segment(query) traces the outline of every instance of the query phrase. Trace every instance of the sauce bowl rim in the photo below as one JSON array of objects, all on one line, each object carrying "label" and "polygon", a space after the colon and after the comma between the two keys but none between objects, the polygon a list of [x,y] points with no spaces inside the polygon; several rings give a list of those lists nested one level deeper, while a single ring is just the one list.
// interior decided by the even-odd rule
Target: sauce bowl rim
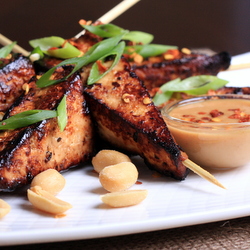
[{"label": "sauce bowl rim", "polygon": [[185,99],[178,101],[172,102],[164,106],[161,110],[162,115],[167,124],[168,124],[168,120],[173,125],[177,126],[181,129],[180,124],[185,125],[194,129],[196,128],[207,129],[219,130],[226,129],[230,126],[230,129],[236,129],[249,127],[250,129],[250,122],[225,123],[215,122],[198,123],[196,122],[182,120],[171,116],[169,113],[171,111],[175,108],[177,107],[186,105],[194,103],[212,100],[225,99],[240,99],[249,100],[250,102],[250,95],[228,94],[224,94],[222,95],[203,95],[186,99]]}]

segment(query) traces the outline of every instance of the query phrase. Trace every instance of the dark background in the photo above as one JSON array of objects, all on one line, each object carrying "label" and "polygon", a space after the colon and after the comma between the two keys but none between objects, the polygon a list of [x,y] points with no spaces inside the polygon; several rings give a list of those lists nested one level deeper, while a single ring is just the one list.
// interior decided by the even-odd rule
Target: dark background
[{"label": "dark background", "polygon": [[[250,51],[250,0],[142,0],[111,23],[113,23],[129,30],[138,30],[151,33],[155,35],[154,43],[158,43],[170,45],[176,45],[180,47],[197,48],[209,48],[217,52],[225,50],[229,52],[233,55]],[[70,38],[80,32],[81,28],[78,22],[80,19],[91,20],[96,20],[110,9],[120,2],[120,0],[38,0],[2,0],[0,11],[0,33],[17,42],[21,46],[28,50],[31,49],[28,43],[29,40],[46,36],[56,35],[65,38]]]}]

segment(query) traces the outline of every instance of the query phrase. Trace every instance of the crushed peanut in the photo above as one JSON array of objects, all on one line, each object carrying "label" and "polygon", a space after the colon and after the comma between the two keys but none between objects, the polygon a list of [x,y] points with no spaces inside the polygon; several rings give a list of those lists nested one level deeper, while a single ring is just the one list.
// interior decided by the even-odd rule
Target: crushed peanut
[{"label": "crushed peanut", "polygon": [[125,103],[129,103],[134,97],[133,95],[126,93],[122,95],[122,99]]},{"label": "crushed peanut", "polygon": [[79,24],[82,25],[91,25],[92,23],[92,21],[90,20],[87,21],[83,19],[81,19],[80,21],[79,19]]},{"label": "crushed peanut", "polygon": [[174,59],[174,55],[170,54],[165,54],[164,57],[164,59],[169,60],[170,60]]},{"label": "crushed peanut", "polygon": [[187,48],[183,48],[182,47],[181,52],[188,55],[191,54],[191,50]]},{"label": "crushed peanut", "polygon": [[143,104],[145,104],[146,105],[151,103],[151,101],[149,97],[147,97],[143,99]]},{"label": "crushed peanut", "polygon": [[29,84],[25,83],[22,85],[22,89],[25,91],[25,95],[28,94],[29,90],[30,89]]},{"label": "crushed peanut", "polygon": [[210,119],[214,122],[221,122],[221,120],[217,117]]},{"label": "crushed peanut", "polygon": [[133,53],[129,56],[129,57],[135,61],[133,62],[139,63],[143,62],[143,57],[139,54],[135,52]]},{"label": "crushed peanut", "polygon": [[143,58],[140,54],[136,54],[133,59],[134,59],[134,62],[138,63],[142,63],[143,62]]},{"label": "crushed peanut", "polygon": [[11,59],[12,58],[12,54],[8,54],[5,58],[7,59]]},{"label": "crushed peanut", "polygon": [[2,120],[5,113],[4,112],[0,112],[0,120]]}]

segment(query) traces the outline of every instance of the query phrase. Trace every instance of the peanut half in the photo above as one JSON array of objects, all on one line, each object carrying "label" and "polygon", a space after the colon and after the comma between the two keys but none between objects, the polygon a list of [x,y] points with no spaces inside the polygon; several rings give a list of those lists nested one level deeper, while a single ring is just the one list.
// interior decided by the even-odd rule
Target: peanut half
[{"label": "peanut half", "polygon": [[65,185],[66,181],[65,179],[57,170],[53,169],[48,169],[44,171],[35,176],[31,183],[31,187],[38,186],[39,186],[44,190],[54,195],[55,195],[63,189]]},{"label": "peanut half", "polygon": [[102,202],[112,207],[118,208],[119,207],[124,207],[136,205],[143,201],[147,196],[148,195],[148,191],[146,190],[127,190],[125,191],[109,193],[106,194],[101,196],[101,198]]},{"label": "peanut half", "polygon": [[130,158],[126,155],[122,153],[115,150],[102,150],[98,152],[94,158],[93,156],[92,163],[94,170],[98,173],[100,173],[103,168],[110,165],[114,165],[123,162],[131,162]]},{"label": "peanut half", "polygon": [[8,203],[1,199],[0,200],[0,219],[2,218],[10,212],[11,208],[11,207]]},{"label": "peanut half", "polygon": [[131,162],[123,162],[115,165],[108,166],[103,169],[100,173],[99,176],[99,180],[104,189],[105,189],[110,192],[116,192],[125,190],[131,187],[137,181],[138,177],[138,172],[136,166]]},{"label": "peanut half", "polygon": [[44,190],[39,186],[35,186],[28,189],[28,200],[30,201],[33,206],[42,211],[52,214],[56,215],[61,214],[68,210],[68,209],[72,208],[72,205],[68,203],[57,198],[50,193]]}]

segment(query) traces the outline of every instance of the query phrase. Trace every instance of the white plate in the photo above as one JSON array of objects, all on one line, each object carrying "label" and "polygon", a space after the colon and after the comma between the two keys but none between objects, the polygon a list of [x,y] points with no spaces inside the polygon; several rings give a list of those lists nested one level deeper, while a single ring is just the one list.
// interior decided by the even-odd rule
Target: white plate
[{"label": "white plate", "polygon": [[[139,169],[141,185],[135,185],[132,189],[147,189],[149,193],[148,197],[139,205],[125,208],[111,209],[102,204],[99,196],[104,193],[97,176],[90,165],[83,168],[72,169],[64,174],[68,183],[58,197],[72,204],[73,208],[69,210],[64,218],[55,218],[33,209],[26,197],[26,189],[22,189],[18,193],[6,194],[0,194],[0,198],[8,202],[12,207],[11,212],[0,221],[0,246],[34,243],[40,243],[113,236],[172,228],[229,219],[250,215],[250,183],[249,179],[250,173],[250,165],[224,172],[211,172],[228,190],[223,190],[192,173],[184,181],[180,182],[164,177],[155,178],[139,157],[134,157],[133,160]],[[234,86],[242,84],[250,86],[250,69],[231,72],[225,72],[218,74],[222,78],[230,80],[230,84]],[[232,63],[250,62],[250,53],[235,57]]]}]

